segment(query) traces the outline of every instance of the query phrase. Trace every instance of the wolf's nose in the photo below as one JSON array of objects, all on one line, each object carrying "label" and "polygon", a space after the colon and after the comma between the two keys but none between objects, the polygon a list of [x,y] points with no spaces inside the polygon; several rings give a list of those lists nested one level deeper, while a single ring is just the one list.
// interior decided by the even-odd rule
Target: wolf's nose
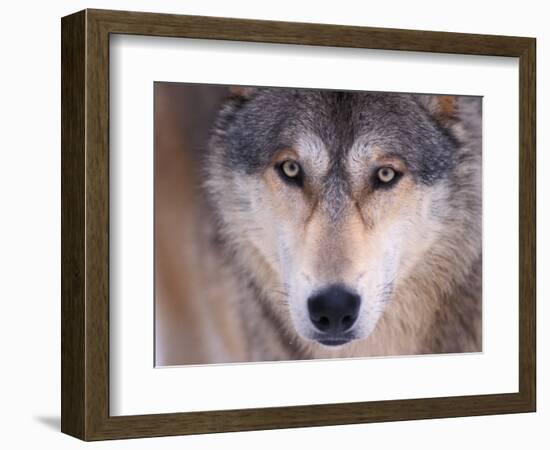
[{"label": "wolf's nose", "polygon": [[314,325],[319,331],[336,335],[350,329],[357,319],[360,305],[360,296],[339,285],[332,285],[315,294],[308,299],[308,308],[310,319]]}]

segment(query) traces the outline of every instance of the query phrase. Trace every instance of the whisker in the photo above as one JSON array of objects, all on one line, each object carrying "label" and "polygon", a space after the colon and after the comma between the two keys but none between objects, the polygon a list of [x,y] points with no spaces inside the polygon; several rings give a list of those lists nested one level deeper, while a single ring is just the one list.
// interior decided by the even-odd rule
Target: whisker
[{"label": "whisker", "polygon": [[367,273],[367,271],[365,271],[361,273],[355,281],[355,283],[358,283]]}]

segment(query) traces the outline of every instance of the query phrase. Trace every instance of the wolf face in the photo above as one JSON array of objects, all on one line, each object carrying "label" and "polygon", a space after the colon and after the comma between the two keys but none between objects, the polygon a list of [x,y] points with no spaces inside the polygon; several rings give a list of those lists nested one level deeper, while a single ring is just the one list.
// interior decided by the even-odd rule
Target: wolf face
[{"label": "wolf face", "polygon": [[294,89],[260,88],[230,99],[221,111],[212,140],[207,185],[218,215],[220,232],[243,276],[259,289],[261,299],[281,320],[287,334],[328,346],[341,346],[371,334],[398,290],[405,288],[407,280],[444,244],[453,222],[453,184],[463,161],[460,150],[462,144],[450,125],[456,108],[455,99],[396,94],[357,93]]}]

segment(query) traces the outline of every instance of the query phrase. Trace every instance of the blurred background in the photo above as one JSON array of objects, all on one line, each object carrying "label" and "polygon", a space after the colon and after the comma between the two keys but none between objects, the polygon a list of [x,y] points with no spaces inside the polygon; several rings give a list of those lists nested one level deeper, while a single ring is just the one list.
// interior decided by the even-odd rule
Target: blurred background
[{"label": "blurred background", "polygon": [[222,290],[220,281],[226,269],[208,250],[208,221],[200,188],[200,160],[206,149],[209,134],[220,105],[229,93],[228,87],[220,86],[157,82],[154,87],[155,103],[155,324],[155,362],[157,366],[222,362],[235,362],[245,360],[242,344],[235,328],[230,326],[231,317],[226,302],[229,297],[226,284]]}]

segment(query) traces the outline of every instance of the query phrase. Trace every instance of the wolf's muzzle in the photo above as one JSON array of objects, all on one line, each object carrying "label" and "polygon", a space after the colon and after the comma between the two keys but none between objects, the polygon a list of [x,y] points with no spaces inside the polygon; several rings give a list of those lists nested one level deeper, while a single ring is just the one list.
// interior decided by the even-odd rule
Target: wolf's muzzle
[{"label": "wolf's muzzle", "polygon": [[319,342],[328,345],[342,345],[351,339],[345,337],[345,333],[350,329],[356,321],[358,316],[361,301],[360,296],[341,285],[332,285],[314,294],[308,300],[308,310],[310,319],[316,329],[321,332]]}]

